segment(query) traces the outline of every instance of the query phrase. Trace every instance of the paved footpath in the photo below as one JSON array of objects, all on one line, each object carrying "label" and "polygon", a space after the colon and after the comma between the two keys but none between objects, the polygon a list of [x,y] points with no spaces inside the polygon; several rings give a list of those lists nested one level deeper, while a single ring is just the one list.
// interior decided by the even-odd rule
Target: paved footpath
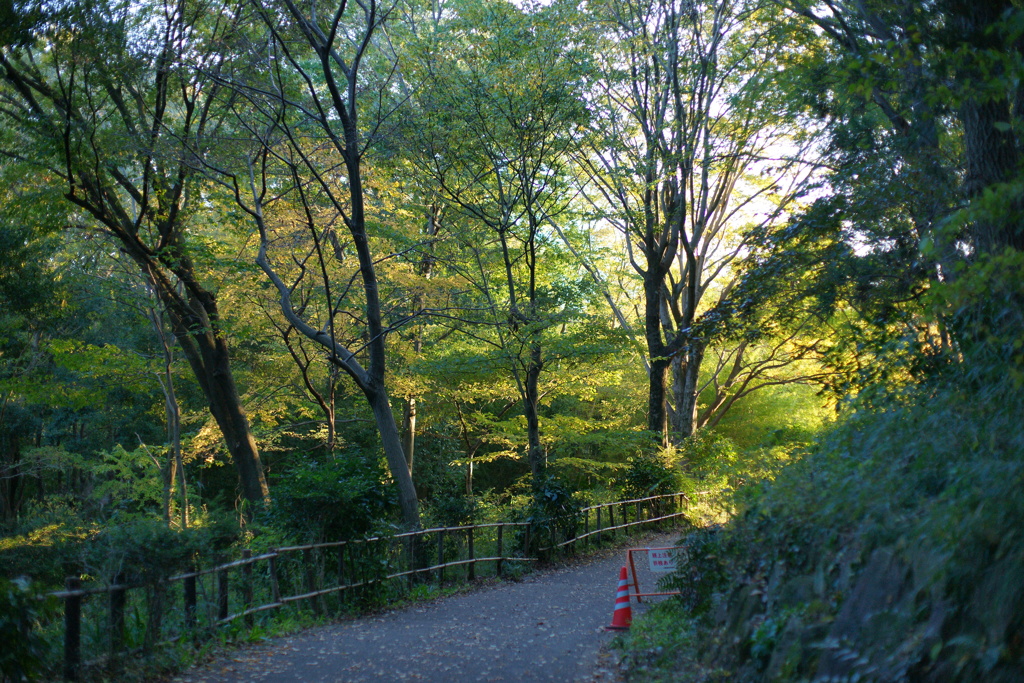
[{"label": "paved footpath", "polygon": [[[223,683],[245,681],[285,682],[290,681],[421,681],[455,683],[466,681],[506,682],[535,681],[586,682],[618,680],[611,656],[600,650],[615,635],[602,629],[611,621],[619,568],[625,564],[625,550],[609,550],[565,566],[531,573],[519,581],[490,585],[462,594],[279,638],[264,645],[237,650],[174,679],[177,683]],[[671,545],[676,534],[661,534],[633,540],[631,547]],[[633,601],[634,618],[640,612]]]}]

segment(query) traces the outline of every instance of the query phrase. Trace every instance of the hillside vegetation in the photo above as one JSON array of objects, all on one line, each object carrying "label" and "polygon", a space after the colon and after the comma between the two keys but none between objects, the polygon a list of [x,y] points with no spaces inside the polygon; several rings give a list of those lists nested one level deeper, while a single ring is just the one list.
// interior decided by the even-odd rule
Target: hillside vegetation
[{"label": "hillside vegetation", "polygon": [[773,480],[743,494],[734,517],[725,527],[698,531],[684,542],[691,562],[669,584],[684,591],[630,637],[627,660],[636,680],[735,681],[865,680],[874,681],[1019,681],[1024,675],[1024,555],[1020,541],[1022,504],[1022,393],[1018,379],[991,376],[982,386],[953,371],[920,385],[862,398],[848,408],[849,413]]}]

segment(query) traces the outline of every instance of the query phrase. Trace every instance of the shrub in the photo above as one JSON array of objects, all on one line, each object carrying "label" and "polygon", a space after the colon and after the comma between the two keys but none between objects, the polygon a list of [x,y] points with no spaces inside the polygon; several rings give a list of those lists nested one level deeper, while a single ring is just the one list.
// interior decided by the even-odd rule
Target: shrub
[{"label": "shrub", "polygon": [[181,531],[169,528],[163,520],[148,518],[134,518],[104,528],[87,541],[82,552],[82,563],[87,573],[108,583],[119,581],[134,582],[138,581],[155,582],[187,569],[195,557],[209,555],[227,547],[237,537],[237,530],[229,519],[214,518],[205,526]]},{"label": "shrub", "polygon": [[56,599],[39,595],[30,581],[23,577],[12,580],[0,578],[0,644],[0,675],[3,681],[17,682],[31,680],[41,672],[49,651],[47,640],[36,631],[40,623],[49,619],[57,612]]},{"label": "shrub", "polygon": [[430,526],[439,526],[443,527],[469,525],[477,521],[479,506],[476,498],[454,491],[445,491],[440,493],[422,510],[425,523]]},{"label": "shrub", "polygon": [[303,542],[315,542],[345,540],[363,536],[391,513],[396,504],[394,489],[387,484],[387,474],[376,457],[368,457],[362,452],[350,450],[331,458],[306,462],[291,470],[287,477],[275,483],[273,504],[266,519]]},{"label": "shrub", "polygon": [[678,492],[682,485],[681,474],[674,465],[676,453],[674,449],[668,448],[656,454],[640,454],[629,459],[627,466],[619,478],[619,486],[624,496],[638,498]]},{"label": "shrub", "polygon": [[534,554],[539,548],[548,546],[552,541],[556,543],[575,537],[578,529],[580,513],[583,503],[579,496],[558,479],[546,474],[534,484],[533,493],[530,504],[526,511],[525,520],[530,522],[533,535],[529,547],[523,550],[529,554]]},{"label": "shrub", "polygon": [[66,575],[78,571],[81,544],[96,534],[98,527],[72,518],[61,522],[51,522],[26,530],[24,534],[0,538],[0,576],[8,578],[19,576],[31,577],[33,581],[53,587],[61,586]]},{"label": "shrub", "polygon": [[726,565],[722,558],[721,535],[722,529],[720,525],[696,529],[682,538],[677,545],[680,560],[675,571],[659,581],[659,589],[667,591],[680,591],[678,598],[690,615],[700,615],[706,613],[710,606],[712,595],[723,587],[727,578]]},{"label": "shrub", "polygon": [[707,429],[702,429],[685,439],[678,450],[678,459],[686,470],[699,477],[706,477],[729,468],[734,465],[738,457],[737,449],[731,440]]}]

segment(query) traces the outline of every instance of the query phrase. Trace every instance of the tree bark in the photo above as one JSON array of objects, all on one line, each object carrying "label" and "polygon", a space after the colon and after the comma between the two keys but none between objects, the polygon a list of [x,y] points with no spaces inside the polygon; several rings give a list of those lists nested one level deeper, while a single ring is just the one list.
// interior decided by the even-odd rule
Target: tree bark
[{"label": "tree bark", "polygon": [[644,275],[645,314],[644,313],[645,337],[649,358],[648,429],[660,435],[662,446],[669,445],[669,370],[671,363],[669,351],[663,340],[662,334],[663,327],[662,316],[665,270],[661,265],[662,258],[660,251],[652,246],[647,248],[648,269]]},{"label": "tree bark", "polygon": [[172,318],[175,335],[202,389],[211,413],[222,433],[226,447],[231,455],[239,477],[242,495],[250,506],[262,504],[269,499],[269,491],[255,440],[252,434],[232,373],[226,340],[207,327],[204,331],[188,325],[176,301],[174,306],[166,307]]},{"label": "tree bark", "polygon": [[396,484],[399,496],[399,503],[403,518],[410,527],[418,527],[419,521],[418,500],[391,406],[384,386],[382,385],[363,391],[371,408],[388,465]]},{"label": "tree bark", "polygon": [[697,430],[697,414],[699,375],[705,349],[705,343],[691,339],[689,345],[681,352],[674,357],[672,366],[674,399],[675,405],[672,415],[672,443],[679,445]]},{"label": "tree bark", "polygon": [[412,474],[414,466],[415,445],[416,439],[417,405],[417,400],[415,396],[410,396],[405,401],[405,405],[403,413],[403,448],[409,473]]},{"label": "tree bark", "polygon": [[[964,83],[979,83],[983,89],[981,94],[970,93],[965,99],[958,113],[962,125],[966,168],[963,191],[968,199],[979,197],[988,187],[1011,180],[1018,172],[1019,154],[1011,125],[1011,93],[1005,89],[996,95],[991,80],[1006,76],[1000,63],[979,65],[970,64],[970,59],[959,75]],[[1004,51],[1002,32],[992,29],[1014,5],[1009,0],[981,3],[951,0],[950,5],[957,39],[963,40],[979,54]],[[1024,234],[1017,221],[990,217],[973,222],[971,229],[977,253],[996,253],[1008,247],[1024,250]]]},{"label": "tree bark", "polygon": [[664,357],[652,357],[650,363],[648,410],[648,429],[660,436],[662,445],[667,447],[669,430],[668,401],[668,380],[670,360]]},{"label": "tree bark", "polygon": [[[1012,131],[999,131],[996,124],[1006,124],[1011,118],[1009,101],[1007,97],[1001,97],[982,102],[970,100],[962,105],[960,115],[964,133],[964,148],[967,165],[967,172],[964,184],[965,195],[971,199],[981,196],[986,188],[1011,180],[1018,171],[1019,155],[1014,142]],[[1020,250],[1024,249],[1024,233],[1016,220],[990,216],[973,222],[970,229],[977,254],[988,254],[997,253],[1008,247]],[[1022,202],[1018,199],[1015,203],[1019,209]]]},{"label": "tree bark", "polygon": [[541,357],[541,349],[539,345],[534,345],[531,351],[531,358],[525,378],[524,412],[527,424],[528,446],[528,459],[533,479],[536,483],[543,474],[546,468],[546,459],[540,437],[539,414],[539,395],[538,384],[543,365]]}]

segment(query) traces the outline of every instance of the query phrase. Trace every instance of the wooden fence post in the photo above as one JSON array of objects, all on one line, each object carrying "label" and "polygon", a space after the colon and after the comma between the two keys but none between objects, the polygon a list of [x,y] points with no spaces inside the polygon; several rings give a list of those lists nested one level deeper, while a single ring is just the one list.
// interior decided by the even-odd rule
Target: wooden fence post
[{"label": "wooden fence post", "polygon": [[[245,612],[251,608],[254,600],[253,571],[253,566],[251,562],[248,562],[242,566],[242,596],[243,602],[242,611]],[[252,614],[246,614],[244,618],[244,622],[246,626],[251,628],[254,622]],[[252,556],[252,551],[248,548],[242,549],[242,558],[245,560],[250,560]]]},{"label": "wooden fence post", "polygon": [[406,578],[405,587],[406,594],[413,588],[415,576],[413,572],[414,566],[413,541],[416,536],[408,536],[403,545],[401,555],[405,557],[405,569],[400,568],[400,571],[408,571],[409,573]]},{"label": "wooden fence post", "polygon": [[[196,582],[197,578],[194,576],[187,576],[183,581],[183,590],[185,625],[187,629],[194,630],[197,624],[196,615],[197,598],[196,591]],[[193,563],[189,569],[189,573],[195,572],[197,568]]]},{"label": "wooden fence post", "polygon": [[[64,647],[64,676],[66,680],[75,681],[79,679],[81,659],[81,611],[82,595],[70,595],[65,598],[64,614],[65,618]],[[82,583],[78,577],[67,577],[65,581],[65,590],[70,593],[79,591]]]},{"label": "wooden fence post", "polygon": [[[312,548],[305,548],[302,552],[305,580],[306,593],[315,593],[317,589],[314,573],[314,565]],[[320,617],[321,611],[319,596],[314,595],[310,598],[314,614]]]},{"label": "wooden fence post", "polygon": [[270,556],[268,561],[269,567],[269,576],[271,587],[272,599],[274,603],[280,603],[281,599],[280,588],[278,580],[277,565],[277,550],[272,548],[269,551]]},{"label": "wooden fence post", "polygon": [[149,652],[153,650],[160,641],[160,635],[162,624],[166,586],[163,582],[151,583],[147,594],[147,607],[148,615],[143,646],[144,651]]},{"label": "wooden fence post", "polygon": [[468,581],[475,581],[475,561],[474,538],[474,527],[470,525],[467,531],[468,559],[470,560],[468,567]]},{"label": "wooden fence post", "polygon": [[383,581],[383,577],[387,575],[388,559],[388,554],[384,539],[379,539],[376,541],[378,549],[374,554],[375,559],[373,560],[374,572],[374,582],[375,590],[379,590],[379,586]]},{"label": "wooden fence post", "polygon": [[602,506],[598,505],[596,512],[596,538],[598,543],[600,543],[602,539]]},{"label": "wooden fence post", "polygon": [[438,531],[437,542],[438,572],[438,581],[439,587],[444,583],[444,543],[445,531],[443,528]]},{"label": "wooden fence post", "polygon": [[217,577],[218,620],[223,621],[228,617],[229,609],[229,584],[228,569],[218,569],[216,573]]},{"label": "wooden fence post", "polygon": [[[338,586],[348,586],[349,584],[346,578],[346,563],[345,558],[347,543],[342,543],[338,548]],[[349,600],[350,596],[348,589],[340,592],[340,601],[346,604]]]},{"label": "wooden fence post", "polygon": [[590,546],[589,529],[589,510],[584,510],[584,546]]},{"label": "wooden fence post", "polygon": [[[345,550],[347,544],[343,542],[337,546],[337,583],[338,587],[348,586],[348,582],[346,578],[346,571]],[[338,590],[337,597],[338,608],[341,609],[349,602],[350,594],[348,590]]]},{"label": "wooden fence post", "polygon": [[[357,556],[354,561],[354,565],[356,578],[356,583],[363,584],[367,582],[367,571],[365,559],[367,554],[366,549],[369,543],[361,542],[357,545],[353,546],[353,549],[357,549]],[[365,595],[365,588],[360,588],[360,595]]]},{"label": "wooden fence post", "polygon": [[503,525],[499,524],[497,528],[497,551],[496,574],[499,578],[502,576],[503,566]]},{"label": "wooden fence post", "polygon": [[109,629],[110,657],[112,661],[124,647],[125,623],[124,616],[126,600],[126,590],[123,586],[123,576],[119,574],[114,579],[114,585],[110,587],[109,598]]}]

